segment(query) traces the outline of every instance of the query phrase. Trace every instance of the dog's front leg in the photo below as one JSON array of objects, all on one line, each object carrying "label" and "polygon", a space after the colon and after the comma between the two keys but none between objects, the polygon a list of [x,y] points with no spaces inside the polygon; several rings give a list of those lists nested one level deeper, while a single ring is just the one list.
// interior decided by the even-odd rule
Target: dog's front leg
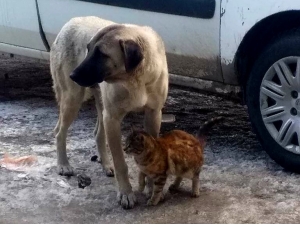
[{"label": "dog's front leg", "polygon": [[121,141],[121,122],[124,116],[117,118],[111,115],[105,110],[103,114],[105,131],[107,139],[108,144],[112,154],[115,171],[115,176],[117,181],[118,187],[118,200],[119,204],[121,204],[124,209],[128,209],[133,208],[136,201],[135,195],[132,191],[132,187],[129,181],[128,172],[128,168],[124,158]]}]

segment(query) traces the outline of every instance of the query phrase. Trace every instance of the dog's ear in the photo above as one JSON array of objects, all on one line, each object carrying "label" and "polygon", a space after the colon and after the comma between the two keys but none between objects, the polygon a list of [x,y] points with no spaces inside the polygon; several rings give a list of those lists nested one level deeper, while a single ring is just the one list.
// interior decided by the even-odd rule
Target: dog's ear
[{"label": "dog's ear", "polygon": [[143,55],[141,46],[139,44],[132,40],[119,40],[119,43],[122,51],[124,55],[125,66],[126,72],[130,72],[134,70],[139,64],[143,59],[144,57]]}]

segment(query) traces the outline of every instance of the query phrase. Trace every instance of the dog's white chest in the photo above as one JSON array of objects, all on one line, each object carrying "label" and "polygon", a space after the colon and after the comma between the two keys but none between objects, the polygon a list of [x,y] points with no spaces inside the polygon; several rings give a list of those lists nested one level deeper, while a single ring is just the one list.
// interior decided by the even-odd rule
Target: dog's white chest
[{"label": "dog's white chest", "polygon": [[114,111],[118,109],[126,112],[135,111],[142,111],[147,103],[148,97],[145,88],[140,86],[136,87],[137,86],[129,86],[121,84],[114,84],[112,85],[105,85],[101,86],[102,98],[104,104],[106,109],[109,108],[114,108]]},{"label": "dog's white chest", "polygon": [[146,93],[145,89],[140,88],[139,90],[136,90],[130,93],[128,105],[130,105],[130,111],[143,111],[147,103],[148,99],[147,93]]}]

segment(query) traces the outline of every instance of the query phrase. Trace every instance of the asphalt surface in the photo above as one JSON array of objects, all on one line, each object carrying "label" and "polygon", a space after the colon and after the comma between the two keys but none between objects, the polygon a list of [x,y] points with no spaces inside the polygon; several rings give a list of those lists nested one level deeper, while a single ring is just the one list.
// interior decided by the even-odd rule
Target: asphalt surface
[{"label": "asphalt surface", "polygon": [[[51,84],[48,62],[18,57],[11,58],[7,55],[0,55],[0,160],[6,152],[14,156],[23,156],[32,155],[37,157],[37,163],[33,166],[21,168],[0,168],[0,223],[300,223],[300,205],[299,201],[300,185],[300,176],[286,171],[270,159],[260,146],[251,129],[246,109],[236,101],[207,93],[202,93],[192,89],[170,86],[169,96],[164,109],[164,113],[173,113],[176,117],[176,122],[162,124],[162,133],[172,129],[181,129],[194,134],[199,126],[210,118],[221,115],[225,117],[225,122],[215,127],[210,133],[205,151],[205,164],[200,176],[201,192],[199,199],[190,198],[191,182],[186,179],[178,193],[166,193],[166,200],[155,207],[146,207],[146,197],[141,193],[136,192],[138,203],[133,210],[124,210],[116,203],[115,180],[105,176],[99,163],[89,160],[96,152],[93,131],[96,120],[96,111],[92,101],[84,104],[77,119],[70,128],[67,145],[70,162],[78,174],[85,174],[91,178],[91,185],[83,189],[78,188],[76,177],[66,178],[56,174],[56,163],[55,140],[52,131],[58,119],[58,113]],[[142,126],[142,115],[133,113],[126,117],[122,127],[123,135],[127,134],[131,124]],[[137,167],[131,158],[125,157],[128,163],[130,179],[134,189],[137,190]]]}]

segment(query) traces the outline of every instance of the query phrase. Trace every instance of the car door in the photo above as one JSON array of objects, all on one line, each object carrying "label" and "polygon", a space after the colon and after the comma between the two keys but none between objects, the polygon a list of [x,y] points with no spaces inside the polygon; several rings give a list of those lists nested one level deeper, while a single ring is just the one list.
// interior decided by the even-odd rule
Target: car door
[{"label": "car door", "polygon": [[24,1],[16,0],[0,0],[0,50],[1,50],[8,46],[17,46],[32,49],[46,51],[46,49],[40,35],[38,17],[35,0],[22,0]]},{"label": "car door", "polygon": [[37,0],[44,32],[50,46],[61,28],[70,18],[80,16],[98,16],[105,19],[120,23],[129,23],[152,26],[162,37],[166,46],[168,61],[170,73],[218,81],[222,81],[222,76],[220,70],[220,62],[219,57],[220,53],[219,46],[220,16],[220,1],[216,0],[189,0],[185,1],[171,0],[154,0],[150,1],[144,0],[86,0],[82,1],[68,0]]}]

